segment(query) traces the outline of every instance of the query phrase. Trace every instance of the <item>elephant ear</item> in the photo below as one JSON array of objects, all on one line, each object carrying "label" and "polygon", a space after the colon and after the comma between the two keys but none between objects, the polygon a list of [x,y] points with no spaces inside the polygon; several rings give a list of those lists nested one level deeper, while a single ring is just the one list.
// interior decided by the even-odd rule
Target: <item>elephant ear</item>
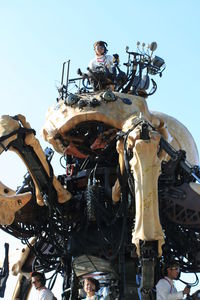
[{"label": "elephant ear", "polygon": [[190,163],[192,165],[199,165],[199,159],[198,150],[195,142],[194,139],[191,134],[185,126],[180,122],[176,119],[166,114],[158,112],[152,112],[152,116],[157,118],[161,120],[162,123],[163,121],[163,129],[164,127],[168,130],[169,136],[169,140],[168,141],[171,145],[171,146],[177,150],[183,150],[185,151],[187,156],[186,158]]}]

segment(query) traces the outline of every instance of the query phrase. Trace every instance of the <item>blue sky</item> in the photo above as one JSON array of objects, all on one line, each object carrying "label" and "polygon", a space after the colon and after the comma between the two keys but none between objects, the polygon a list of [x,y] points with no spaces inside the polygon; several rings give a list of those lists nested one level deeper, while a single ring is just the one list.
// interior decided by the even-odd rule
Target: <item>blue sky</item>
[{"label": "blue sky", "polygon": [[[55,1],[49,0],[9,0],[5,1],[0,0],[0,92],[1,114],[7,114],[14,115],[20,113],[24,114],[36,132],[43,147],[49,146],[43,142],[40,136],[40,130],[44,123],[46,112],[49,106],[55,103],[57,95],[56,86],[60,83],[62,62],[71,59],[70,77],[76,77],[76,71],[78,67],[85,71],[89,61],[94,55],[92,45],[97,40],[105,40],[108,44],[109,54],[118,53],[120,57],[121,65],[126,61],[125,47],[129,45],[130,49],[135,50],[137,41],[148,43],[156,40],[158,47],[155,54],[165,59],[167,67],[162,78],[154,78],[158,84],[158,91],[147,100],[150,110],[163,112],[176,118],[186,126],[192,134],[200,151],[199,117],[200,98],[199,93],[200,81],[199,77],[200,63],[199,55],[200,51],[200,36],[199,32],[200,24],[200,0],[194,0],[150,0],[137,1],[133,0],[98,1],[94,0],[77,1],[59,0]],[[7,153],[0,156],[0,180],[15,188],[21,184],[26,169],[22,165],[17,157]],[[57,174],[63,174],[55,155],[53,162]]]}]

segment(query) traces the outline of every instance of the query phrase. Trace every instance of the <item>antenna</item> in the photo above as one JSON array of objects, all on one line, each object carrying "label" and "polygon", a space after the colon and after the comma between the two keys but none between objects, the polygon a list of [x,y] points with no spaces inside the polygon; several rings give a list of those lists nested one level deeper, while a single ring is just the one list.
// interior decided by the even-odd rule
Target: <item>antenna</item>
[{"label": "antenna", "polygon": [[63,85],[64,75],[65,66],[66,62],[63,63],[62,71],[61,84],[62,85]]},{"label": "antenna", "polygon": [[149,46],[149,48],[153,53],[157,48],[157,43],[156,42],[152,42]]},{"label": "antenna", "polygon": [[67,62],[67,71],[66,84],[66,95],[67,97],[68,87],[69,75],[70,61],[69,59]]}]

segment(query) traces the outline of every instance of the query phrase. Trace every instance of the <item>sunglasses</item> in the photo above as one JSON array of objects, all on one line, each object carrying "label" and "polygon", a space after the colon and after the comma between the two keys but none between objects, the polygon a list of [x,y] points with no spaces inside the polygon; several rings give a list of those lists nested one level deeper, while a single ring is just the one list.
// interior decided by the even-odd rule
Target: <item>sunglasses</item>
[{"label": "sunglasses", "polygon": [[96,45],[98,46],[95,46],[96,49],[104,49],[104,46]]},{"label": "sunglasses", "polygon": [[173,267],[169,269],[173,270],[180,271],[180,268],[178,267]]}]

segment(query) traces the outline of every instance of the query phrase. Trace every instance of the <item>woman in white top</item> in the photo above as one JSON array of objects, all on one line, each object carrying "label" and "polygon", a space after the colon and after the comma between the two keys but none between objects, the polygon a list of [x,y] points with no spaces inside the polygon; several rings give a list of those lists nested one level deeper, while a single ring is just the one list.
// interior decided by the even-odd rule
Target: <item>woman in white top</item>
[{"label": "woman in white top", "polygon": [[112,74],[113,71],[113,66],[114,68],[113,61],[113,56],[105,54],[108,52],[107,47],[107,43],[103,41],[98,41],[94,43],[95,58],[91,60],[89,64],[89,68],[93,71],[95,71],[97,67],[107,68]]},{"label": "woman in white top", "polygon": [[91,277],[89,277],[84,280],[84,291],[86,292],[87,298],[86,296],[85,300],[96,300],[100,299],[98,295],[94,294],[100,289],[100,286],[99,281]]}]

